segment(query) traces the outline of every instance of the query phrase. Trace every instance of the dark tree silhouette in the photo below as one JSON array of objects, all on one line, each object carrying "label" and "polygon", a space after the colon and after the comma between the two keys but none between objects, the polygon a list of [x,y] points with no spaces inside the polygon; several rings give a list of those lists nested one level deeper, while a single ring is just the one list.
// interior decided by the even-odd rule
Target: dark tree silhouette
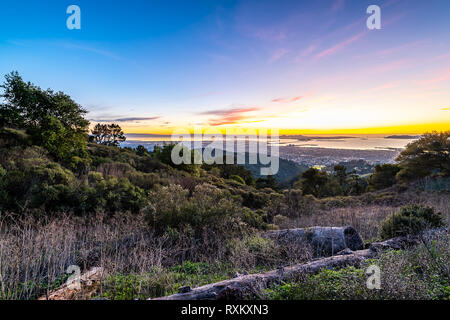
[{"label": "dark tree silhouette", "polygon": [[94,141],[100,144],[111,146],[118,146],[120,142],[127,140],[121,128],[118,124],[103,124],[97,123],[95,126],[91,133],[92,133]]}]

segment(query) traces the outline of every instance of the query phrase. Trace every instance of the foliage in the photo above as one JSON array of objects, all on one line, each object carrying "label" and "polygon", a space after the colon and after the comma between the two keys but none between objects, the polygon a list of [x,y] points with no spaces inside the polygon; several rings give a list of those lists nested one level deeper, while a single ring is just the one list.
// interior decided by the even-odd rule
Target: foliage
[{"label": "foliage", "polygon": [[120,143],[125,141],[126,139],[123,132],[121,128],[118,124],[103,124],[98,123],[95,126],[91,133],[92,133],[93,140],[97,143],[109,146],[119,146]]},{"label": "foliage", "polygon": [[279,190],[280,188],[274,176],[273,175],[269,175],[265,177],[261,177],[256,180],[256,187],[259,189],[269,188],[273,190]]},{"label": "foliage", "polygon": [[144,274],[115,274],[106,278],[102,285],[103,297],[112,300],[148,299],[150,297],[158,297],[176,293],[180,287],[187,286],[195,287],[227,279],[232,271],[231,267],[216,263],[211,265],[206,263],[198,262],[192,262],[187,259],[183,264],[161,269],[155,268]]},{"label": "foliage", "polygon": [[[366,261],[358,268],[351,266],[337,270],[322,269],[318,274],[300,277],[297,281],[285,283],[266,289],[263,294],[265,298],[277,300],[384,300],[395,300],[428,299],[446,300],[450,299],[450,288],[448,280],[448,263],[450,258],[448,248],[448,233],[433,240],[428,240],[418,247],[410,250],[402,251],[389,250],[380,254],[377,258]],[[381,290],[369,290],[366,285],[367,277],[365,270],[370,265],[377,265],[381,271]]]},{"label": "foliage", "polygon": [[433,208],[413,205],[403,207],[397,212],[383,221],[381,231],[381,237],[384,239],[411,234],[416,234],[428,228],[436,228],[444,225],[444,221],[440,213],[436,213]]},{"label": "foliage", "polygon": [[142,145],[138,145],[136,148],[136,154],[139,156],[150,156],[150,152],[143,146]]},{"label": "foliage", "polygon": [[398,175],[399,181],[407,181],[431,175],[441,175],[445,177],[450,176],[450,131],[440,132],[441,133],[433,132],[424,134],[421,138],[407,145],[407,146],[396,159],[399,163],[401,170]]},{"label": "foliage", "polygon": [[151,203],[145,210],[149,224],[158,230],[164,231],[168,228],[182,230],[185,226],[193,229],[194,237],[198,238],[205,230],[209,233],[213,233],[218,236],[222,234],[226,231],[229,236],[235,235],[251,228],[264,228],[264,223],[260,217],[249,209],[242,206],[238,198],[234,198],[227,192],[208,184],[196,185],[191,197],[188,190],[176,185],[170,185],[151,192],[149,195]]},{"label": "foliage", "polygon": [[374,172],[370,177],[368,181],[368,191],[372,191],[384,189],[390,187],[396,183],[396,176],[400,169],[399,165],[391,164],[384,164],[380,165],[376,165]]},{"label": "foliage", "polygon": [[41,145],[49,151],[55,158],[66,162],[70,162],[73,156],[86,157],[86,133],[89,122],[83,117],[87,112],[67,95],[62,92],[54,92],[49,89],[45,91],[29,82],[25,83],[16,71],[5,76],[5,83],[0,86],[4,91],[0,96],[6,101],[0,105],[0,128],[5,127],[9,127],[17,129],[23,129],[31,135],[35,144]]},{"label": "foliage", "polygon": [[195,176],[199,176],[199,169],[200,165],[195,164],[196,150],[191,150],[185,146],[182,146],[178,151],[186,161],[179,164],[175,164],[172,160],[172,153],[175,153],[179,147],[177,144],[168,144],[161,147],[159,146],[155,146],[152,156],[154,157],[163,163],[179,170],[185,171]]},{"label": "foliage", "polygon": [[7,148],[17,146],[28,146],[32,144],[31,137],[24,131],[26,130],[20,130],[9,128],[1,128],[0,126],[0,148]]}]

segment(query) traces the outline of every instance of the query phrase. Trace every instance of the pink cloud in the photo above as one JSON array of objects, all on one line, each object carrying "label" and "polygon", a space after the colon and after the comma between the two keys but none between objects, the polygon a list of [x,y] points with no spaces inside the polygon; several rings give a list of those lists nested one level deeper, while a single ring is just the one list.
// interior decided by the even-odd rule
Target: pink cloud
[{"label": "pink cloud", "polygon": [[337,0],[333,3],[332,7],[332,11],[336,12],[337,11],[338,11],[344,6],[345,2],[345,0]]},{"label": "pink cloud", "polygon": [[424,80],[420,80],[416,82],[421,85],[426,85],[433,84],[444,81],[450,80],[450,68],[448,68],[444,70],[439,72],[432,77],[428,79]]},{"label": "pink cloud", "polygon": [[335,45],[327,49],[322,51],[315,56],[315,59],[319,59],[327,56],[335,54],[343,49],[349,45],[355,42],[361,38],[367,32],[362,32]]},{"label": "pink cloud", "polygon": [[417,41],[409,43],[403,44],[402,45],[386,49],[379,51],[378,54],[382,56],[388,55],[396,52],[405,50],[406,49],[415,48],[419,46],[425,42],[425,41],[421,40],[423,41]]},{"label": "pink cloud", "polygon": [[278,60],[288,53],[290,51],[288,50],[283,48],[279,48],[281,49],[276,50],[269,59],[268,62],[271,63],[272,63]]},{"label": "pink cloud", "polygon": [[305,97],[303,96],[295,96],[297,97],[289,98],[276,98],[271,100],[271,102],[278,103],[284,103],[295,102]]},{"label": "pink cloud", "polygon": [[388,82],[374,88],[368,90],[368,92],[370,92],[371,93],[380,91],[393,88],[398,86],[398,82],[396,81],[391,81],[393,82]]},{"label": "pink cloud", "polygon": [[301,51],[300,52],[295,59],[295,62],[300,62],[302,59],[311,54],[316,50],[317,46],[318,45],[312,44],[310,45]]},{"label": "pink cloud", "polygon": [[243,108],[221,109],[208,111],[197,113],[200,115],[211,115],[216,117],[208,120],[210,125],[216,126],[228,124],[235,124],[240,122],[248,118],[248,115],[245,114],[247,113],[261,110],[257,107],[246,107],[248,108]]},{"label": "pink cloud", "polygon": [[415,60],[409,59],[399,59],[377,66],[370,70],[370,72],[375,73],[381,73],[404,68],[411,66],[414,61]]}]

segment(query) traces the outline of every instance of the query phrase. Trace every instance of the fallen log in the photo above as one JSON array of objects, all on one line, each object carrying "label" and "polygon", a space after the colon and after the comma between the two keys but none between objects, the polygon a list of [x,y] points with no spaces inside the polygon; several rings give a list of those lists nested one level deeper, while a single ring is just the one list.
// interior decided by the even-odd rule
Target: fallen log
[{"label": "fallen log", "polygon": [[354,252],[350,254],[335,256],[324,258],[304,264],[301,264],[270,271],[265,273],[244,275],[239,277],[195,288],[187,292],[174,294],[169,296],[153,299],[154,300],[240,300],[254,295],[270,285],[291,279],[296,276],[304,274],[314,274],[325,268],[329,269],[334,268],[338,269],[348,266],[359,266],[364,259],[372,256],[372,251],[368,249]]},{"label": "fallen log", "polygon": [[387,241],[372,243],[368,249],[353,251],[348,248],[334,256],[318,259],[307,263],[281,268],[264,273],[243,275],[235,278],[211,284],[206,285],[192,289],[184,287],[182,292],[169,296],[157,298],[152,300],[240,300],[253,296],[262,290],[273,284],[291,280],[299,276],[318,273],[322,269],[338,269],[350,266],[359,267],[365,259],[374,257],[383,250],[390,249],[406,249],[418,245],[421,240],[417,237],[398,237]]},{"label": "fallen log", "polygon": [[39,300],[89,300],[95,295],[99,288],[104,274],[103,268],[99,267],[95,267],[90,270],[82,275],[74,278],[50,293],[37,299]]},{"label": "fallen log", "polygon": [[354,251],[363,249],[363,242],[357,231],[352,227],[348,226],[342,227],[316,227],[291,229],[272,231],[263,234],[263,237],[269,238],[274,240],[281,244],[303,243],[305,242],[311,245],[313,252],[316,257],[325,256],[331,256],[347,248],[348,248]]}]

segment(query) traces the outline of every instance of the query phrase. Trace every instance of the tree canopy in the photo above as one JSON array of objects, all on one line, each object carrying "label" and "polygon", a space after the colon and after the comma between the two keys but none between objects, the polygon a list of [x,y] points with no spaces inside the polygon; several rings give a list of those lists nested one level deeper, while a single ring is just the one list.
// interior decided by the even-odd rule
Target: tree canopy
[{"label": "tree canopy", "polygon": [[87,157],[86,146],[86,140],[89,122],[83,117],[88,112],[63,92],[55,92],[49,89],[45,90],[29,82],[25,82],[17,72],[12,72],[5,76],[5,81],[0,87],[4,90],[0,97],[4,100],[0,105],[0,128],[11,128],[25,130],[31,137],[34,144],[42,146],[49,151],[52,156],[69,164],[78,163],[80,159]]},{"label": "tree canopy", "polygon": [[111,146],[119,146],[120,142],[122,142],[126,140],[124,133],[121,128],[118,124],[103,124],[97,123],[92,131],[92,136],[93,134],[94,141],[100,144]]},{"label": "tree canopy", "polygon": [[17,72],[12,72],[5,76],[5,82],[0,87],[4,90],[0,97],[4,99],[4,103],[0,104],[0,127],[11,127],[21,129],[30,129],[39,128],[48,117],[52,117],[60,121],[63,126],[77,132],[81,132],[86,133],[89,122],[83,117],[88,112],[63,92],[55,92],[51,89],[43,90],[39,87],[29,82],[25,82]]},{"label": "tree canopy", "polygon": [[403,180],[409,180],[430,175],[440,175],[446,177],[450,175],[450,131],[446,131],[444,132],[433,132],[424,134],[421,138],[407,145],[407,146],[396,159],[402,169],[398,174],[398,179]]}]

